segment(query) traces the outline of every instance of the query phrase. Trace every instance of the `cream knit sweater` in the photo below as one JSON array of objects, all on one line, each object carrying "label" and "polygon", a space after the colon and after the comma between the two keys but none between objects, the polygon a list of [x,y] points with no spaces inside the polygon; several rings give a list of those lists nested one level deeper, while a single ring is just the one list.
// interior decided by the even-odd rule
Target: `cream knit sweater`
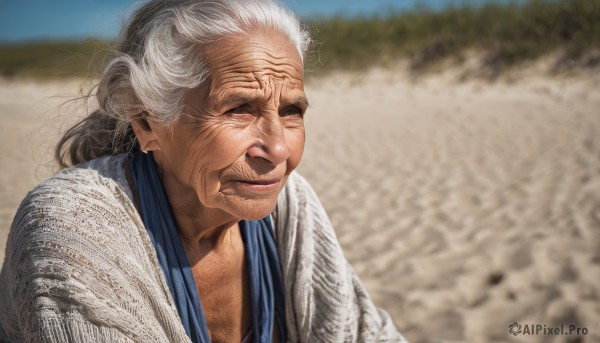
[{"label": "cream knit sweater", "polygon": [[[0,276],[0,342],[189,342],[166,284],[153,247],[133,202],[123,169],[124,155],[100,158],[63,171],[44,182],[27,195],[16,214],[9,236],[4,264]],[[404,341],[385,312],[376,309],[359,280],[345,259],[325,211],[308,183],[294,172],[281,193],[273,215],[275,235],[284,275],[286,302],[286,321],[290,342],[400,342]]]}]

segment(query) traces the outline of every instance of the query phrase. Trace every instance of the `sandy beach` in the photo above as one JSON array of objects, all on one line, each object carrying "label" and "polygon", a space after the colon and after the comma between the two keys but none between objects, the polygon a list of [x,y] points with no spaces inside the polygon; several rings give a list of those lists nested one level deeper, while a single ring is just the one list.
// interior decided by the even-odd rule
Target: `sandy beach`
[{"label": "sandy beach", "polygon": [[[401,71],[378,70],[362,75],[337,74],[309,83],[307,92],[311,106],[306,116],[307,146],[299,171],[311,182],[328,212],[347,257],[363,281],[377,305],[389,312],[403,334],[414,342],[600,342],[600,91],[600,75],[569,77],[531,75],[514,80],[457,82],[449,72],[427,76],[415,81]],[[0,81],[0,164],[0,261],[14,212],[29,190],[56,171],[51,155],[61,127],[75,119],[67,115],[74,109],[66,105],[59,114],[55,107],[80,92],[81,81],[44,83]],[[588,335],[510,335],[509,324],[586,327]]]}]

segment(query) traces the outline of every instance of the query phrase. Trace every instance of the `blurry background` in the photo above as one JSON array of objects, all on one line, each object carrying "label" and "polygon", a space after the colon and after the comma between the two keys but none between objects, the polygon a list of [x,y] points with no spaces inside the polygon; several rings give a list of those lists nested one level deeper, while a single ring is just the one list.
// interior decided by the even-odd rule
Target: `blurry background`
[{"label": "blurry background", "polygon": [[[313,33],[314,43],[306,64],[311,109],[306,116],[307,144],[300,172],[309,179],[327,210],[346,254],[377,304],[389,312],[406,337],[415,342],[599,342],[600,334],[600,0],[478,1],[409,0],[403,1],[286,1],[287,5],[300,16]],[[124,18],[136,8],[130,1],[82,1],[0,0],[0,241],[0,261],[13,215],[26,192],[57,170],[51,156],[54,143],[69,124],[95,106],[91,103],[66,101],[89,92]],[[587,327],[588,335],[510,335],[508,326],[513,323]]]}]

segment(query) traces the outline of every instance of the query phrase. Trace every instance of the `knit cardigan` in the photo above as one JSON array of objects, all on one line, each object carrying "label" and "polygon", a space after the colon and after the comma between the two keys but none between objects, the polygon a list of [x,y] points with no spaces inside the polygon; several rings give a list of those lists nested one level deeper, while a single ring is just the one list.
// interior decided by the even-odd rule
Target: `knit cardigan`
[{"label": "knit cardigan", "polygon": [[[15,216],[8,239],[5,259],[0,276],[0,342],[190,342],[183,328],[150,239],[134,205],[123,167],[125,155],[102,157],[62,171],[41,184],[26,196]],[[286,303],[286,322],[289,342],[405,342],[388,315],[374,306],[366,291],[344,256],[324,209],[308,183],[298,173],[292,173],[279,196],[276,208],[272,214],[276,241],[284,276]]]}]

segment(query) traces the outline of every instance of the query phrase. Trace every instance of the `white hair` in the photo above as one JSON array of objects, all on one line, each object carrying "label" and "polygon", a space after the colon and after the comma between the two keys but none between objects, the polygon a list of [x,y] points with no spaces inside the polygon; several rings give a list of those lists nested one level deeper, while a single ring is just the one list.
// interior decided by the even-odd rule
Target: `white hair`
[{"label": "white hair", "polygon": [[[148,116],[158,122],[168,125],[178,120],[184,107],[184,99],[189,90],[205,84],[210,72],[201,49],[223,37],[241,34],[248,34],[261,29],[273,30],[282,33],[296,48],[303,60],[310,42],[309,33],[302,26],[293,14],[274,0],[152,0],[141,6],[124,27],[117,42],[115,54],[108,62],[103,72],[96,94],[100,109],[66,132],[57,146],[55,155],[61,166],[82,162],[102,155],[129,152],[134,148],[135,139],[130,124],[133,115]],[[68,155],[70,163],[65,160]]]}]

